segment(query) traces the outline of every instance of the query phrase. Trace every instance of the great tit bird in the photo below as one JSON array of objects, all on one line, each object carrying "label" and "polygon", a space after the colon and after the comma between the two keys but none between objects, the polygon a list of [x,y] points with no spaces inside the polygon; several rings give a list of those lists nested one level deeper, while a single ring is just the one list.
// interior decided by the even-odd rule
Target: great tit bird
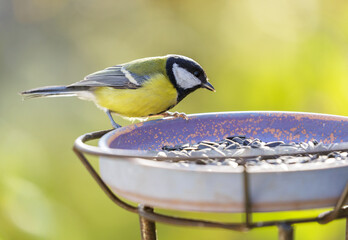
[{"label": "great tit bird", "polygon": [[65,86],[51,86],[33,89],[21,93],[26,98],[68,96],[76,96],[83,99],[92,101],[106,112],[114,128],[120,127],[112,118],[111,113],[115,113],[125,117],[134,117],[138,118],[159,115],[164,116],[187,117],[183,114],[167,112],[176,105],[189,94],[199,88],[205,88],[215,92],[214,88],[208,81],[206,74],[200,65],[196,62],[188,57],[177,55],[167,55],[165,56],[144,58],[107,68],[103,70],[88,75],[81,81]]}]

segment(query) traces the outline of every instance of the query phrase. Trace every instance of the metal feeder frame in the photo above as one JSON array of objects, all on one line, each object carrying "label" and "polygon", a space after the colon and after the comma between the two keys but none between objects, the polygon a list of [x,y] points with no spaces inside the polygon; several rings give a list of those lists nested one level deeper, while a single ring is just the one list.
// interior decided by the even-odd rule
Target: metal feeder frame
[{"label": "metal feeder frame", "polygon": [[[344,205],[348,200],[348,182],[346,185],[333,210],[327,211],[322,213],[318,216],[307,218],[280,220],[252,222],[252,214],[251,201],[249,191],[249,180],[248,167],[244,164],[243,178],[244,188],[244,221],[240,223],[236,223],[215,221],[211,221],[178,217],[156,213],[152,207],[142,205],[134,206],[122,200],[113,193],[87,159],[84,154],[99,156],[115,157],[120,158],[130,158],[135,157],[130,155],[117,155],[106,152],[97,147],[85,144],[88,141],[99,139],[105,134],[112,130],[99,131],[85,134],[76,139],[73,149],[76,154],[88,171],[104,192],[116,205],[128,211],[138,214],[140,219],[141,239],[146,240],[156,240],[156,222],[182,226],[219,228],[237,231],[247,231],[256,228],[274,226],[278,226],[279,236],[279,240],[294,240],[294,224],[313,222],[324,224],[328,223],[336,219],[346,218],[346,234],[345,239],[348,240],[348,205]],[[344,149],[341,151],[348,151],[348,149]],[[318,153],[325,153],[323,152],[315,152]]]}]

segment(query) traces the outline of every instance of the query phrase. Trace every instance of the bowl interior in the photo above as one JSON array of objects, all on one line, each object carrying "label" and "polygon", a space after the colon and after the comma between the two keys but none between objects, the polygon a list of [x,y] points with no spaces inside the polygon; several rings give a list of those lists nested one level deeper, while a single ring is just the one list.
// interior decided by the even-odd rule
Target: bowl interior
[{"label": "bowl interior", "polygon": [[191,143],[196,143],[203,140],[216,141],[234,135],[245,135],[252,138],[258,138],[263,141],[273,141],[296,142],[307,141],[315,139],[326,144],[340,142],[347,142],[348,138],[348,117],[310,113],[282,112],[224,112],[222,113],[213,113],[189,115],[189,120],[168,118],[168,119],[150,121],[127,126],[113,131],[102,138],[106,146],[116,149],[137,150],[148,150],[159,151],[163,145],[173,146],[177,144]]}]

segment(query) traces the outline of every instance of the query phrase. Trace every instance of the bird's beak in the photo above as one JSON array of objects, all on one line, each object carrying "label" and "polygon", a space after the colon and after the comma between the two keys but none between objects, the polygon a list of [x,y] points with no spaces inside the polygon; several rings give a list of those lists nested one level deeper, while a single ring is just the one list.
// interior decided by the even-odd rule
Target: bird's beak
[{"label": "bird's beak", "polygon": [[214,92],[216,92],[216,91],[212,85],[208,82],[207,82],[203,84],[202,83],[202,87]]}]

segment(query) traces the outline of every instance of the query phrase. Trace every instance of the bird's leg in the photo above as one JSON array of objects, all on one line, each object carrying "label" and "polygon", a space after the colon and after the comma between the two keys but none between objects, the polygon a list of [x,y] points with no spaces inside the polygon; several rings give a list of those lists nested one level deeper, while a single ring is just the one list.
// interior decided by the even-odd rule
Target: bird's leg
[{"label": "bird's leg", "polygon": [[108,108],[106,111],[106,113],[110,120],[113,127],[116,129],[121,127],[121,125],[117,124],[114,120],[111,114],[111,112]]},{"label": "bird's leg", "polygon": [[186,114],[182,112],[183,113],[175,112],[171,112],[167,111],[161,114],[160,115],[164,117],[171,117],[178,118],[178,117],[182,118],[186,120],[188,120],[188,118]]}]

